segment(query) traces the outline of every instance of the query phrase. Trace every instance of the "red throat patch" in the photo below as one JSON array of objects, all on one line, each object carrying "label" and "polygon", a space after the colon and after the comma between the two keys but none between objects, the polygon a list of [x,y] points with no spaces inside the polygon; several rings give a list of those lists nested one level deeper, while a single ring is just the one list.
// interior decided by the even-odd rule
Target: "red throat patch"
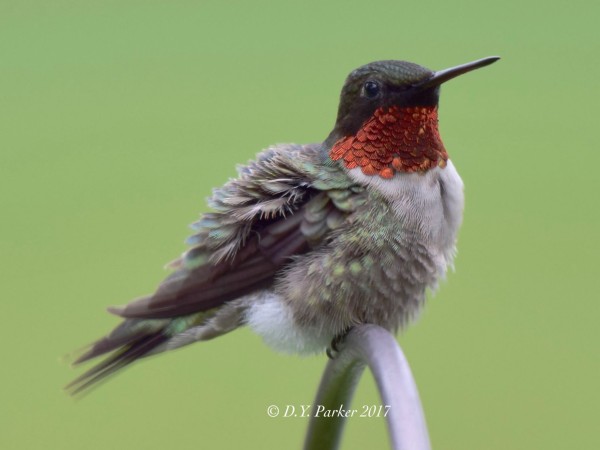
[{"label": "red throat patch", "polygon": [[336,160],[343,159],[345,166],[349,169],[360,167],[365,175],[378,175],[384,178],[392,178],[396,172],[424,172],[437,166],[444,168],[448,159],[448,155],[441,140],[438,129],[437,107],[409,107],[401,108],[393,106],[388,108],[380,108],[376,110],[371,118],[367,120],[354,136],[347,136],[340,139],[334,144],[330,152],[331,159]]}]

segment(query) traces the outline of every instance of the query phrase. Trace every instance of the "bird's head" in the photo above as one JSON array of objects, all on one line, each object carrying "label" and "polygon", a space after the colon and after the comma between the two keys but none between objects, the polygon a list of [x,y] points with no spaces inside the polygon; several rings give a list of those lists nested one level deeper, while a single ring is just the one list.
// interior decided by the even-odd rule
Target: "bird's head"
[{"label": "bird's head", "polygon": [[437,166],[445,167],[448,156],[440,138],[437,125],[437,109],[440,85],[446,81],[475,69],[483,67],[497,61],[499,57],[490,57],[436,72],[410,62],[390,60],[373,62],[356,69],[348,76],[342,90],[336,125],[328,139],[331,160],[341,160],[348,169],[360,167],[364,174],[392,178],[395,172],[423,172]]}]

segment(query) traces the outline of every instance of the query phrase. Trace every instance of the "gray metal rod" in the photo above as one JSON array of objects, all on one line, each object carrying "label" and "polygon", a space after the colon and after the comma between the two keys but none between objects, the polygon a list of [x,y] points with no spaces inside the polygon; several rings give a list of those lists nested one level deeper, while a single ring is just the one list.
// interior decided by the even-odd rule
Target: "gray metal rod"
[{"label": "gray metal rod", "polygon": [[342,408],[349,409],[354,392],[365,366],[369,366],[377,385],[383,406],[390,405],[389,411],[386,417],[391,446],[392,450],[431,450],[430,443],[424,415],[416,386],[407,361],[394,336],[381,327],[367,324],[354,327],[348,334],[341,345],[341,349],[337,356],[328,362],[312,408],[313,414],[311,418],[304,446],[304,450],[333,450],[338,449],[345,422],[345,417],[315,417],[314,412],[320,404],[327,410]]}]

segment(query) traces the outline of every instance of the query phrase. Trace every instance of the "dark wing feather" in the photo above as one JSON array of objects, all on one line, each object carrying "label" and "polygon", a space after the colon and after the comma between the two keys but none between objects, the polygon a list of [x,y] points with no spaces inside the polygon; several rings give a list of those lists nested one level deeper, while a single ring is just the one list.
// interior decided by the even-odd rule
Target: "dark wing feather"
[{"label": "dark wing feather", "polygon": [[209,310],[229,301],[265,287],[272,283],[277,273],[293,256],[301,254],[322,242],[329,231],[337,226],[355,206],[351,199],[350,180],[337,169],[322,164],[322,153],[318,146],[292,146],[273,147],[260,154],[257,161],[240,169],[240,177],[227,183],[223,188],[215,190],[209,203],[217,212],[206,214],[197,225],[198,233],[189,240],[196,245],[175,263],[176,271],[161,284],[155,294],[135,301],[122,308],[111,308],[111,312],[126,318],[158,319],[175,317]]},{"label": "dark wing feather", "polygon": [[[302,233],[299,222],[294,229],[286,229],[284,234],[279,232],[281,225],[274,221],[270,226],[265,226],[261,231],[251,235],[245,246],[230,260],[224,260],[214,264],[207,264],[182,274],[176,273],[162,284],[154,295],[131,303],[122,309],[113,308],[110,310],[125,318],[168,318],[190,314],[211,309],[225,302],[247,294],[270,284],[275,274],[291,256],[303,253],[309,249],[308,238]],[[298,211],[294,216],[302,217],[302,211]],[[288,218],[282,220],[291,220],[297,222],[296,217]]]}]

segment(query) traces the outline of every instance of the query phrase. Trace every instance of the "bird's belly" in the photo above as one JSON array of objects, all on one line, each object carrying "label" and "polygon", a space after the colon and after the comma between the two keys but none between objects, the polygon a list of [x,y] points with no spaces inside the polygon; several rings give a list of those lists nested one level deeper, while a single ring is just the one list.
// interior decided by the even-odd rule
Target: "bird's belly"
[{"label": "bird's belly", "polygon": [[310,324],[297,322],[294,312],[288,303],[279,295],[271,291],[263,291],[241,300],[246,303],[245,322],[253,331],[261,337],[268,346],[279,352],[297,354],[316,354],[324,351],[334,337],[334,333]]}]

